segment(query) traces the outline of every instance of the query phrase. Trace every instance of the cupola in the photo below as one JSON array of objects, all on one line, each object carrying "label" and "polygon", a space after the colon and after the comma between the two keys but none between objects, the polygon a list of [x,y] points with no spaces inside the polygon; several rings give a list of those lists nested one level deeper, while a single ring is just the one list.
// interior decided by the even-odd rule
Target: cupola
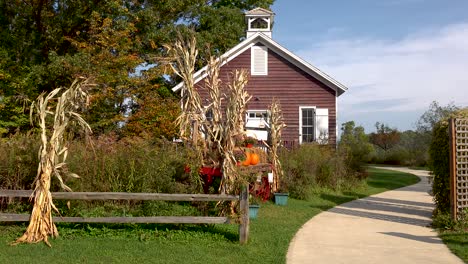
[{"label": "cupola", "polygon": [[271,38],[272,36],[272,27],[274,14],[272,11],[262,8],[256,8],[246,12],[245,15],[248,27],[246,34],[247,38],[256,33],[261,32]]}]

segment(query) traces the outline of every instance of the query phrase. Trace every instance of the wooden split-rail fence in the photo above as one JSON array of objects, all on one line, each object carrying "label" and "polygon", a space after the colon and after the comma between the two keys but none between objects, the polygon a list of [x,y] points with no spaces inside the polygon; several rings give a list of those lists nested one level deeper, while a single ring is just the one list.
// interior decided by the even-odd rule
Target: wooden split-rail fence
[{"label": "wooden split-rail fence", "polygon": [[[248,188],[244,187],[239,196],[235,195],[188,194],[143,193],[100,192],[52,192],[53,199],[62,200],[129,200],[152,201],[201,201],[205,202],[212,201],[239,201],[241,215],[239,221],[239,243],[244,244],[248,241],[249,231],[249,211]],[[237,221],[227,217],[195,216],[156,216],[134,217],[67,217],[55,216],[52,221],[59,222],[88,223],[159,223],[182,224],[229,224]],[[0,190],[0,197],[17,198],[29,198],[32,194],[33,190]],[[0,222],[20,222],[29,221],[30,214],[20,214],[0,213]]]}]

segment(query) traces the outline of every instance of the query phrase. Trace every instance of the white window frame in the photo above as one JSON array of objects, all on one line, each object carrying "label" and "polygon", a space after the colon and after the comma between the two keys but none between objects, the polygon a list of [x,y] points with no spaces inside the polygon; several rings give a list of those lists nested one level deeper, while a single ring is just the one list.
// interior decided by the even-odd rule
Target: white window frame
[{"label": "white window frame", "polygon": [[305,109],[314,109],[314,136],[313,141],[317,140],[316,139],[316,115],[315,117],[317,108],[316,106],[299,106],[299,143],[301,144],[303,143],[302,138],[302,110]]},{"label": "white window frame", "polygon": [[[247,110],[246,112],[246,116],[245,123],[247,126],[247,122],[250,120],[262,120],[266,121],[264,123],[266,127],[270,127],[269,126],[270,113],[269,110],[262,109],[260,110]],[[251,112],[252,113],[266,113],[266,119],[262,117],[250,117]]]},{"label": "white window frame", "polygon": [[[252,46],[251,49],[251,75],[256,76],[264,76],[268,75],[268,48],[265,46]],[[263,50],[261,51],[265,52],[265,60],[264,58],[265,71],[263,72],[256,72],[255,69],[255,60],[254,58],[255,50]]]}]

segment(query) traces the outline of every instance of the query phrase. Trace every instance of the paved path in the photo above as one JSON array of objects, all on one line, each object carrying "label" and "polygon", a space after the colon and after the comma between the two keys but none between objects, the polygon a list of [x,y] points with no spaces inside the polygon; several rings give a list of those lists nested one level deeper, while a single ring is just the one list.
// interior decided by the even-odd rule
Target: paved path
[{"label": "paved path", "polygon": [[291,242],[287,255],[287,264],[308,263],[324,263],[328,264],[341,263],[384,263],[399,264],[408,263],[415,264],[422,263],[426,264],[431,263],[444,264],[463,263],[459,258],[452,254],[437,236],[436,232],[428,227],[431,222],[431,213],[434,207],[431,196],[427,193],[430,188],[427,180],[428,172],[399,168],[391,168],[397,170],[411,173],[420,177],[421,181],[414,185],[382,193],[340,205],[328,211],[321,213],[310,220],[300,229]]}]

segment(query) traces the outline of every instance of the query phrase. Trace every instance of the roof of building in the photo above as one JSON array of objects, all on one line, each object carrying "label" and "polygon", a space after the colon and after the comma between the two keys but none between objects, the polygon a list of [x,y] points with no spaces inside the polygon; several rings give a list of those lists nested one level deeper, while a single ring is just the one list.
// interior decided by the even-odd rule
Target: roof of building
[{"label": "roof of building", "polygon": [[273,15],[275,14],[271,11],[263,8],[258,7],[251,10],[245,12],[245,15],[251,16],[254,15],[261,15],[268,16]]},{"label": "roof of building", "polygon": [[[257,32],[244,40],[221,56],[220,59],[224,61],[221,66],[227,63],[251,47],[258,43],[262,44],[308,74],[320,81],[328,87],[336,91],[338,96],[345,92],[348,88],[328,75],[306,61],[302,59],[261,32]],[[194,83],[197,83],[207,76],[206,69],[207,71],[207,65],[194,74]],[[172,88],[173,92],[180,90],[183,86],[183,81]],[[257,10],[255,9],[250,11]]]}]

